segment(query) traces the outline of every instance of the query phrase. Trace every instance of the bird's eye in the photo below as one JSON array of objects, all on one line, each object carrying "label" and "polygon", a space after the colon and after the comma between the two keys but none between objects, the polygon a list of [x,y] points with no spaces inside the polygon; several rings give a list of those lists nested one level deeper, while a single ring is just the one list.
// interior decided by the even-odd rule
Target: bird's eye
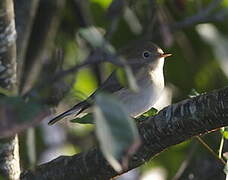
[{"label": "bird's eye", "polygon": [[149,57],[151,53],[148,51],[144,51],[142,54],[143,58],[148,58]]}]

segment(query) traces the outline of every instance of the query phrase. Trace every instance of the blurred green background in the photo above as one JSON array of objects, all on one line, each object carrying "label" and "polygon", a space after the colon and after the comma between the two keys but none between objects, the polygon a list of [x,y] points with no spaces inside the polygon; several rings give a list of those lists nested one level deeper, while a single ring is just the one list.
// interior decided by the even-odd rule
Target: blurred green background
[{"label": "blurred green background", "polygon": [[[109,43],[113,45],[118,52],[128,53],[125,48],[135,49],[142,41],[150,40],[156,43],[166,52],[174,54],[166,62],[164,67],[165,81],[172,92],[172,103],[174,103],[187,98],[194,88],[199,94],[223,87],[227,85],[228,65],[228,0],[219,1],[217,5],[209,8],[210,4],[217,1],[205,0],[125,0],[116,1],[111,6],[112,0],[91,0],[81,1],[67,0],[65,6],[61,12],[62,18],[55,39],[54,48],[62,49],[64,53],[64,59],[63,68],[65,69],[82,62],[91,50],[84,42],[78,34],[79,29],[94,26],[102,33]],[[37,162],[46,162],[62,154],[73,154],[78,152],[87,150],[97,144],[94,134],[93,125],[81,125],[64,122],[49,128],[45,122],[35,129],[31,129],[20,135],[21,145],[20,151],[22,164],[24,168],[32,167]],[[164,170],[164,179],[171,179],[178,176],[176,173],[181,171],[180,167],[183,167],[183,171],[178,179],[209,179],[213,177],[220,179],[224,178],[223,169],[218,165],[219,163],[197,140],[193,139],[173,147],[163,152],[140,168],[136,175],[142,177],[147,173],[158,167]],[[58,106],[57,111],[58,113],[75,104],[79,100],[84,99],[95,90],[100,83],[106,78],[113,68],[110,63],[100,64],[100,65],[83,68],[77,73],[65,78],[66,82],[71,82],[71,78],[75,79],[70,90]],[[221,135],[218,131],[204,138],[216,152],[218,152]],[[204,175],[200,176],[200,170]],[[186,161],[186,167],[183,166]],[[211,176],[212,171],[215,173]],[[207,9],[209,13],[205,12]]]}]

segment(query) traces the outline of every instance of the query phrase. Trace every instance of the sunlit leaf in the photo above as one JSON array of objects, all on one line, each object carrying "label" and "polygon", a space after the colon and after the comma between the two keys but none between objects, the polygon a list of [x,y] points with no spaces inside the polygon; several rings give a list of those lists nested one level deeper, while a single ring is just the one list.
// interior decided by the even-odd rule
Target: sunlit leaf
[{"label": "sunlit leaf", "polygon": [[73,92],[76,97],[82,100],[86,99],[92,92],[94,92],[97,87],[97,81],[96,77],[95,77],[90,69],[86,68],[85,68],[81,70],[77,74],[77,75],[75,83],[73,87]]},{"label": "sunlit leaf", "polygon": [[196,89],[193,88],[193,90],[192,88],[188,96],[191,98],[195,97],[200,95],[201,94],[197,92]]},{"label": "sunlit leaf", "polygon": [[91,27],[85,28],[81,28],[79,31],[79,35],[81,35],[92,47],[104,49],[106,51],[113,54],[114,52],[115,54],[115,50],[112,45],[107,42],[103,37],[102,34],[98,31],[96,27],[92,26]]},{"label": "sunlit leaf", "polygon": [[139,88],[135,78],[131,69],[129,66],[125,66],[125,71],[126,75],[129,88],[133,91],[138,92],[139,90]]},{"label": "sunlit leaf", "polygon": [[124,18],[126,22],[129,26],[131,30],[134,34],[140,34],[142,31],[142,26],[134,11],[133,11],[129,8],[127,7],[126,9],[125,7]]},{"label": "sunlit leaf", "polygon": [[118,80],[122,86],[126,86],[130,89],[135,92],[139,91],[139,88],[135,78],[132,71],[129,66],[125,65],[125,67],[123,68],[116,69],[118,70],[116,72]]},{"label": "sunlit leaf", "polygon": [[116,73],[119,83],[123,86],[127,86],[127,78],[125,72],[126,71],[122,68],[118,68],[116,71]]},{"label": "sunlit leaf", "polygon": [[222,129],[221,132],[224,138],[227,139],[228,139],[228,128],[226,126],[223,131]]},{"label": "sunlit leaf", "polygon": [[77,118],[70,121],[73,123],[88,124],[94,124],[93,115],[90,113],[80,118]]},{"label": "sunlit leaf", "polygon": [[158,110],[154,108],[151,108],[151,109],[143,114],[143,116],[148,117],[153,116],[157,114]]},{"label": "sunlit leaf", "polygon": [[98,4],[104,8],[106,8],[111,4],[112,0],[92,0],[90,1]]},{"label": "sunlit leaf", "polygon": [[152,107],[151,109],[143,114],[139,117],[137,117],[136,121],[144,121],[148,119],[148,117],[149,117],[153,116],[157,114],[158,110]]},{"label": "sunlit leaf", "polygon": [[95,113],[96,128],[96,132],[100,145],[101,150],[107,160],[117,172],[121,171],[127,167],[129,156],[133,154],[136,151],[140,144],[139,135],[136,126],[134,122],[128,115],[125,111],[124,105],[111,95],[105,94],[100,94],[96,96],[96,104],[94,109]]}]

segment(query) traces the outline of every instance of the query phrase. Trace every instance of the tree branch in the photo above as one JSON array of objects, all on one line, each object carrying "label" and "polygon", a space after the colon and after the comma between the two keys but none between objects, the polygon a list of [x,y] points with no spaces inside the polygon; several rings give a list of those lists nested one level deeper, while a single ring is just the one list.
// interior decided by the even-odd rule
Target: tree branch
[{"label": "tree branch", "polygon": [[[17,89],[16,84],[16,65],[17,67],[16,58],[16,33],[15,26],[14,13],[13,0],[1,0],[0,3],[0,87],[5,89],[8,91],[16,93]],[[11,136],[13,137],[2,139],[0,137],[0,178],[14,180],[18,179],[20,175],[19,153],[18,140],[17,135]],[[5,119],[4,112],[0,111],[1,116],[0,120],[4,122]]]},{"label": "tree branch", "polygon": [[18,136],[16,135],[9,138],[0,139],[0,178],[12,180],[18,180],[20,175],[20,170],[19,149]]},{"label": "tree branch", "polygon": [[[171,146],[185,141],[194,136],[207,133],[218,128],[228,125],[228,87],[205,94],[189,99],[184,100],[176,104],[170,105],[159,112],[156,116],[150,117],[146,120],[138,123],[138,128],[143,144],[139,150],[131,159],[129,163],[129,168],[124,171],[126,172],[143,164],[164,150]],[[34,171],[28,170],[21,174],[21,179],[25,180],[36,179],[42,180],[53,179],[58,180],[65,179],[74,180],[72,179],[89,180],[106,180],[118,175],[107,162],[98,148],[94,148],[86,152],[70,156],[62,156],[45,164],[36,167]]]},{"label": "tree branch", "polygon": [[[192,16],[188,17],[181,21],[174,24],[172,28],[176,29],[180,29],[186,27],[193,26],[191,25],[204,22],[208,22],[217,20],[221,20],[222,18],[222,13],[220,16],[220,12],[215,13],[217,14],[210,15],[210,13],[218,7],[222,0],[212,0],[209,5],[205,8],[200,11],[196,14]],[[225,16],[224,13],[223,16]]]},{"label": "tree branch", "polygon": [[14,17],[14,13],[13,4],[12,0],[6,1],[8,0],[4,0],[0,1],[0,23],[1,21],[0,28],[0,87],[4,88],[11,91],[15,91],[16,81],[16,43],[15,45],[16,38],[16,34]]}]

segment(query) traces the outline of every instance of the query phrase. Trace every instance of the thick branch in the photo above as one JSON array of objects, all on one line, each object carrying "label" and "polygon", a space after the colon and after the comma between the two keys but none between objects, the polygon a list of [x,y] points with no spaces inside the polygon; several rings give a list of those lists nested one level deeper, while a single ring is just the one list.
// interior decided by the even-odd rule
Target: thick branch
[{"label": "thick branch", "polygon": [[0,3],[0,87],[10,90],[15,90],[16,80],[16,46],[15,42],[16,38],[16,32],[15,28],[14,13],[13,4],[12,0],[1,0]]},{"label": "thick branch", "polygon": [[[194,136],[206,133],[221,127],[228,125],[228,87],[189,99],[180,102],[169,106],[160,111],[157,115],[139,123],[138,126],[143,144],[137,153],[132,158],[129,164],[129,168],[125,171],[128,171],[141,165],[162,151],[173,145],[183,142]],[[51,179],[60,180],[66,178],[70,180],[76,179],[85,180],[106,180],[118,175],[105,160],[97,147],[89,151],[71,156],[62,156],[48,163],[36,167],[35,171],[25,171],[21,176],[22,180],[35,179],[44,180]]]},{"label": "thick branch", "polygon": [[[16,92],[16,65],[17,67],[16,58],[16,34],[14,16],[13,0],[1,0],[0,3],[0,87],[12,92]],[[17,135],[12,136],[12,137],[4,139],[0,139],[0,177],[6,179],[15,180],[19,178],[20,172],[19,155],[18,140]],[[0,120],[3,121],[5,120],[4,114],[2,111],[1,114]]]},{"label": "thick branch", "polygon": [[1,177],[6,179],[15,180],[19,179],[20,173],[19,154],[19,149],[18,138],[16,134],[15,136],[9,137],[11,138],[0,139],[0,177]]}]

